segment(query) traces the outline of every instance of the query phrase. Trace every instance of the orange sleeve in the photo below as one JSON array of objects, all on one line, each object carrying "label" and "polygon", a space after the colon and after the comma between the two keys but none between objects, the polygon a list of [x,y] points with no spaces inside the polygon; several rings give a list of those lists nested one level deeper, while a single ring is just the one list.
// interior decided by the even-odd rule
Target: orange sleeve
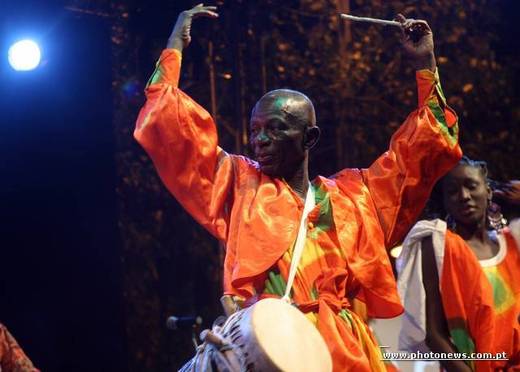
[{"label": "orange sleeve", "polygon": [[458,128],[457,117],[453,110],[447,106],[439,81],[438,73],[427,70],[420,70],[416,76],[418,89],[419,105],[418,109],[410,114],[406,120],[392,137],[389,149],[368,168],[363,170],[363,178],[369,190],[378,213],[379,221],[385,236],[385,244],[389,249],[401,240],[418,217],[425,204],[436,181],[451,169],[458,161],[462,155],[458,142]]},{"label": "orange sleeve", "polygon": [[218,138],[215,124],[209,113],[178,88],[179,74],[181,63],[181,53],[172,49],[167,49],[162,52],[155,70],[146,87],[146,102],[138,116],[134,136],[151,158],[163,182],[168,189],[188,212],[211,233],[220,240],[226,239],[229,220],[228,205],[232,200],[234,174],[232,160],[230,156],[217,146]]}]

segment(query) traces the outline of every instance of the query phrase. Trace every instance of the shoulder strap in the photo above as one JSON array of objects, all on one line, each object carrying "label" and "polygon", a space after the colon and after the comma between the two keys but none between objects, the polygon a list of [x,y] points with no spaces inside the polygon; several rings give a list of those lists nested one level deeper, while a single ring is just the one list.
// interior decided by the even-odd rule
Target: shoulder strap
[{"label": "shoulder strap", "polygon": [[300,261],[303,250],[305,244],[307,229],[307,218],[308,214],[312,211],[315,206],[315,194],[311,184],[309,184],[305,200],[304,208],[301,219],[297,237],[294,247],[293,256],[292,256],[290,269],[286,287],[285,293],[282,299],[290,304],[290,293],[296,273],[298,265]]}]

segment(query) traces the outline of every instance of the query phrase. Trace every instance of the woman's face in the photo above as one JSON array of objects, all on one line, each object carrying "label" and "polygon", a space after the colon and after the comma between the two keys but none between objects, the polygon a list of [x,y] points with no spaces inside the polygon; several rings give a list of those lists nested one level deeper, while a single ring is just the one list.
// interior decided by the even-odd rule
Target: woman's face
[{"label": "woman's face", "polygon": [[445,209],[454,219],[457,223],[469,226],[477,224],[485,221],[486,213],[491,193],[481,169],[473,166],[461,164],[457,166],[451,171],[448,174],[443,181],[443,200]]}]

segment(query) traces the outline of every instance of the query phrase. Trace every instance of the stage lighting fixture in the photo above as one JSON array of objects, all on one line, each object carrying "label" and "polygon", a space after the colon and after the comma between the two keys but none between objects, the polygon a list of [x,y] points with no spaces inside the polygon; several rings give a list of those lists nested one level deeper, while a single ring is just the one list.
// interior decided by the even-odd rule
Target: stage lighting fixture
[{"label": "stage lighting fixture", "polygon": [[41,58],[41,54],[40,49],[37,43],[28,39],[24,39],[26,40],[21,40],[13,44],[9,49],[8,53],[8,57],[9,63],[14,70],[19,71],[27,71],[35,69],[40,63]]}]

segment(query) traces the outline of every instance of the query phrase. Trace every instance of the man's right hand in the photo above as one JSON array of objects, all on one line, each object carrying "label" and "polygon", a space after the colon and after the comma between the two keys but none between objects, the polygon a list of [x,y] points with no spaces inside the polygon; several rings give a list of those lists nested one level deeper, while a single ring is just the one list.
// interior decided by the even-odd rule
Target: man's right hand
[{"label": "man's right hand", "polygon": [[193,19],[203,16],[211,18],[216,18],[219,16],[216,12],[216,6],[205,6],[201,3],[189,10],[183,11],[178,17],[175,25],[167,43],[167,48],[172,48],[182,52],[183,48],[187,47],[191,41],[191,27]]}]

